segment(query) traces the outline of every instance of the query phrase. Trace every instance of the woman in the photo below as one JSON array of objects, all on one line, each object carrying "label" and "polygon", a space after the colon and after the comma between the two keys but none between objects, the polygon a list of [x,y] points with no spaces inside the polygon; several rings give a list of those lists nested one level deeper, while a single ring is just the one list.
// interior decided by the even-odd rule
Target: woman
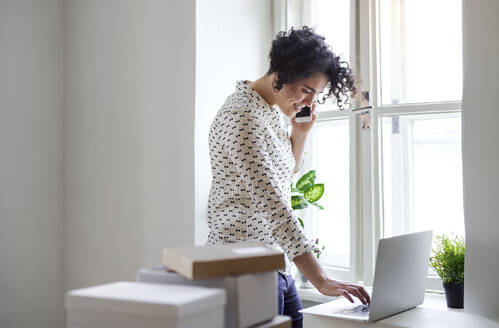
[{"label": "woman", "polygon": [[[313,243],[305,237],[290,204],[290,185],[292,174],[298,171],[302,162],[304,146],[308,134],[317,118],[314,99],[321,93],[320,103],[333,96],[341,108],[349,94],[355,94],[354,80],[347,63],[341,62],[324,41],[324,37],[317,35],[311,28],[305,27],[300,30],[279,33],[273,42],[270,52],[270,68],[264,76],[253,82],[238,81],[235,93],[230,96],[215,117],[210,130],[209,140],[213,179],[208,204],[209,244],[220,244],[253,241],[283,250],[286,256],[286,269],[279,273],[279,313],[293,317],[293,327],[302,327],[301,305],[290,272],[291,260],[321,293],[332,296],[344,296],[352,302],[355,296],[364,304],[370,303],[369,296],[363,287],[329,279],[312,253]],[[312,121],[305,123],[296,123],[294,116],[305,106],[312,107]],[[288,134],[282,115],[291,118],[292,132]]]}]

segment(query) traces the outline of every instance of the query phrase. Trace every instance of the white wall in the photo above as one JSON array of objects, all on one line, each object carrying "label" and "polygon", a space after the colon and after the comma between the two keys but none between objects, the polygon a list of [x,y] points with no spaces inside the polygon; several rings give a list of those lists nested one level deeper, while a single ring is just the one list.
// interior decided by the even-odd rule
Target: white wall
[{"label": "white wall", "polygon": [[497,35],[499,31],[499,2],[495,0],[463,0],[463,57],[464,63],[463,108],[462,112],[463,124],[463,168],[464,202],[467,252],[465,262],[465,311],[495,316],[499,315],[499,173],[499,125],[499,61],[499,39]]},{"label": "white wall", "polygon": [[271,0],[198,0],[196,4],[196,115],[195,124],[195,190],[196,244],[201,245],[205,243],[208,231],[206,224],[206,215],[208,195],[211,181],[211,168],[208,147],[208,134],[211,123],[216,113],[224,103],[227,97],[235,91],[236,80],[254,80],[265,74],[268,68],[268,53],[272,41],[271,6]]},{"label": "white wall", "polygon": [[267,57],[271,39],[271,4],[268,0],[222,1],[173,1],[67,0],[65,14],[65,87],[66,107],[65,130],[65,267],[66,289],[119,279],[129,279],[138,267],[161,263],[161,251],[165,246],[194,244],[194,219],[196,223],[196,243],[203,244],[206,239],[206,206],[211,178],[207,138],[211,121],[227,96],[234,91],[236,79],[254,79],[264,74],[268,66]]},{"label": "white wall", "polygon": [[62,58],[62,0],[0,0],[0,327],[55,327],[62,324],[63,317],[62,254]]},{"label": "white wall", "polygon": [[66,289],[120,280],[133,280],[139,267],[161,264],[163,247],[194,244],[194,122],[195,54],[195,0],[172,1],[154,0],[67,0],[65,11],[65,76],[64,183],[65,187],[64,268]]}]

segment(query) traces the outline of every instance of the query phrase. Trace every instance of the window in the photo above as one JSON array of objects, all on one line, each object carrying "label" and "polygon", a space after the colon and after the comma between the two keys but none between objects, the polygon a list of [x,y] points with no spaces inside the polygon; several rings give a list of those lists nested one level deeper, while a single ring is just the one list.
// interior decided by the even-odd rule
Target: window
[{"label": "window", "polygon": [[316,19],[312,19],[318,33],[326,37],[326,41],[331,45],[334,45],[334,52],[344,60],[350,61],[350,33],[350,0],[316,0],[316,4],[311,10]]},{"label": "window", "polygon": [[460,1],[454,0],[379,0],[379,55],[381,82],[381,100],[382,105],[409,103],[417,103],[443,101],[459,101],[461,97],[462,82],[461,9]]},{"label": "window", "polygon": [[[321,182],[327,186],[328,191],[321,200],[321,204],[329,204],[320,211],[313,210],[315,227],[319,240],[325,245],[327,250],[321,260],[326,264],[346,269],[350,269],[350,223],[351,219],[350,206],[350,163],[349,120],[344,117],[326,122],[322,122],[317,125],[315,133],[314,151],[316,163],[315,168],[320,174]],[[328,151],[320,151],[320,149],[328,149]]]},{"label": "window", "polygon": [[464,224],[462,197],[461,132],[460,113],[440,113],[438,114],[399,115],[382,115],[383,188],[384,192],[383,223],[384,236],[390,236],[408,232],[432,229],[435,234],[451,233],[464,235]]},{"label": "window", "polygon": [[[431,1],[427,0],[317,0],[313,1],[288,1],[288,13],[294,10],[302,10],[301,21],[288,21],[288,27],[308,24],[324,35],[335,53],[348,60],[360,79],[360,89],[363,99],[352,99],[352,108],[338,111],[334,104],[321,105],[319,120],[307,143],[304,171],[316,168],[318,181],[324,183],[326,192],[320,202],[325,210],[309,209],[304,216],[307,234],[318,238],[327,246],[320,260],[330,275],[336,278],[361,281],[368,285],[372,283],[377,242],[381,238],[411,232],[432,229],[435,235],[445,233],[464,234],[464,220],[462,199],[461,128],[460,107],[462,79],[461,27],[461,2],[454,0]],[[442,289],[434,273],[430,269],[427,288]],[[368,103],[373,106],[369,111],[355,109]]]},{"label": "window", "polygon": [[[352,50],[351,41],[351,33],[350,0],[316,0],[311,9],[313,26],[314,26],[317,32],[325,37],[327,43],[334,46],[333,52],[345,61],[350,62]],[[334,103],[330,103],[325,106],[319,106],[318,111],[324,111],[339,109]]]}]

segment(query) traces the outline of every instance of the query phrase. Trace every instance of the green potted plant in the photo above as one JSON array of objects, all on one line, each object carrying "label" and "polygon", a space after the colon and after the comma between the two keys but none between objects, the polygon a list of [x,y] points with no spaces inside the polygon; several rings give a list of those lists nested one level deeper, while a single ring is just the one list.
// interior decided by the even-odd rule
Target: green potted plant
[{"label": "green potted plant", "polygon": [[453,238],[446,235],[436,236],[436,239],[430,259],[430,263],[439,276],[442,281],[445,292],[447,304],[448,308],[463,308],[464,292],[464,268],[465,246],[464,239],[457,236]]},{"label": "green potted plant", "polygon": [[[314,206],[321,210],[324,208],[316,202],[324,195],[324,184],[319,183],[315,184],[316,174],[316,170],[310,170],[298,179],[295,185],[291,184],[291,190],[292,194],[291,199],[292,210],[298,210],[305,209],[310,205]],[[317,237],[314,241],[314,247],[313,252],[317,259],[319,259],[326,246],[319,244],[319,240]],[[298,273],[301,288],[310,288],[314,287],[309,283],[307,278],[300,273]],[[304,228],[304,223],[302,218],[298,217],[299,224]]]}]

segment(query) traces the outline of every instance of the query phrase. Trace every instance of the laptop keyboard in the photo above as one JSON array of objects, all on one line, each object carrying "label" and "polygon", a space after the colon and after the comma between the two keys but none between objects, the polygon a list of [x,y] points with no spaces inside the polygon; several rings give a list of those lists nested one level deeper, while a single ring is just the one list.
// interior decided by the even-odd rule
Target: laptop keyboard
[{"label": "laptop keyboard", "polygon": [[367,318],[369,314],[370,306],[369,304],[365,305],[362,304],[354,307],[338,311],[337,314],[342,314],[346,315],[355,316],[363,318]]}]

